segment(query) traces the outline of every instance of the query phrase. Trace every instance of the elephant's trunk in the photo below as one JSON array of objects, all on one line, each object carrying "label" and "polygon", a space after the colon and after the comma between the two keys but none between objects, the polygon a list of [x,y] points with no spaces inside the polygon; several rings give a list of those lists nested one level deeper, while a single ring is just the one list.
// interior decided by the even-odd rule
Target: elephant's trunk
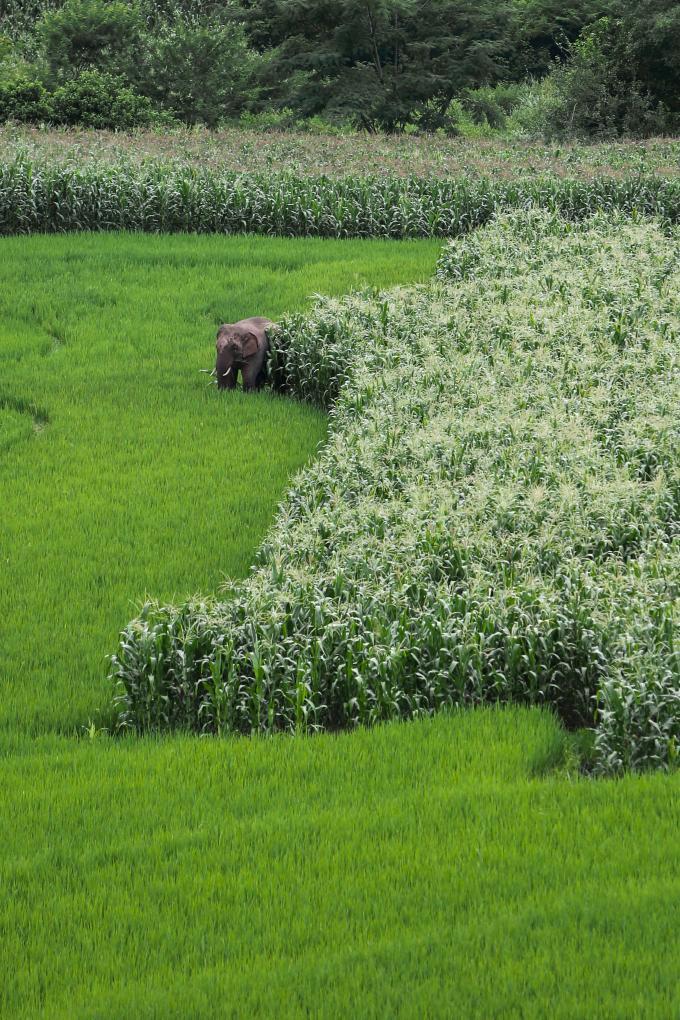
[{"label": "elephant's trunk", "polygon": [[226,347],[223,351],[218,354],[216,361],[216,372],[218,388],[232,388],[235,383],[236,368],[234,362],[234,351]]}]

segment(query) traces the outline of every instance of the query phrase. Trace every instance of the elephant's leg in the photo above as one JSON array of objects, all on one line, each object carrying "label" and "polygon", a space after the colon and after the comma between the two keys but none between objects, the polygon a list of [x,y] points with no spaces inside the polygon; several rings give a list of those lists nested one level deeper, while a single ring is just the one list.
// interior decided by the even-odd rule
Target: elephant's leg
[{"label": "elephant's leg", "polygon": [[247,391],[259,389],[262,384],[259,379],[261,367],[261,362],[253,361],[243,365],[242,370],[243,390]]},{"label": "elephant's leg", "polygon": [[262,361],[256,379],[256,386],[259,390],[265,385],[267,378],[267,357],[265,356]]}]

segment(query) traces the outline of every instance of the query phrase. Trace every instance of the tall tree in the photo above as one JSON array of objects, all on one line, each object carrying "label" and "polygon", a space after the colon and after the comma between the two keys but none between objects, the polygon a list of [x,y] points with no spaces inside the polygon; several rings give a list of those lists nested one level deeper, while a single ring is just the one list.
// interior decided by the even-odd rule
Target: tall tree
[{"label": "tall tree", "polygon": [[513,78],[521,79],[529,75],[540,79],[548,71],[556,59],[565,59],[568,55],[570,45],[576,40],[585,27],[611,12],[615,0],[512,0],[511,34],[512,38],[510,71]]},{"label": "tall tree", "polygon": [[[251,40],[256,46],[274,50],[269,66],[271,94],[306,114],[323,113],[329,117],[352,118],[368,128],[398,129],[423,110],[443,112],[453,96],[462,88],[491,83],[503,76],[507,63],[506,30],[510,9],[504,0],[305,0],[266,0],[244,4],[243,10]],[[280,82],[293,83],[281,90]]]},{"label": "tall tree", "polygon": [[623,2],[620,9],[621,27],[627,39],[628,49],[635,68],[635,77],[654,97],[675,113],[680,112],[680,4],[675,0],[635,0],[635,3]]},{"label": "tall tree", "polygon": [[134,78],[133,70],[137,65],[139,45],[144,25],[138,4],[114,0],[67,0],[61,9],[46,12],[37,26],[51,81],[58,83],[84,70],[94,69]]}]

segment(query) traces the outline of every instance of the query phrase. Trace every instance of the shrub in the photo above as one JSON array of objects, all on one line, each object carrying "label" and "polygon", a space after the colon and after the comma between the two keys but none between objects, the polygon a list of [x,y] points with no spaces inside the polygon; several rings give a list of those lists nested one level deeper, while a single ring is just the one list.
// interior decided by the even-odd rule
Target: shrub
[{"label": "shrub", "polygon": [[548,139],[574,136],[603,138],[630,135],[641,137],[662,133],[672,125],[667,109],[636,76],[637,71],[633,40],[624,23],[610,18],[603,18],[585,31],[572,49],[570,61],[566,64],[556,63],[543,94],[544,104],[541,131]]},{"label": "shrub", "polygon": [[679,735],[677,578],[680,573],[680,467],[678,339],[679,233],[666,234],[656,225],[593,218],[579,227],[549,213],[523,212],[506,216],[445,248],[435,281],[426,286],[319,301],[311,315],[287,317],[272,337],[272,377],[275,388],[331,408],[331,438],[317,461],[295,480],[248,579],[216,599],[173,607],[148,606],[125,630],[112,664],[121,726],[142,730],[180,726],[210,732],[331,729],[429,713],[448,705],[511,700],[552,705],[569,725],[599,724],[599,768],[670,764]]},{"label": "shrub", "polygon": [[94,70],[127,77],[134,74],[139,62],[143,21],[137,5],[119,0],[67,0],[59,9],[45,11],[37,26],[37,35],[41,42],[51,84],[64,82],[86,70]]},{"label": "shrub", "polygon": [[179,17],[163,25],[149,41],[149,67],[140,88],[165,110],[186,124],[203,123],[213,127],[221,121],[238,116],[253,93],[252,77],[256,56],[249,49],[241,26],[207,19],[195,20]]},{"label": "shrub", "polygon": [[476,124],[482,125],[486,124],[491,128],[502,128],[506,125],[507,119],[522,99],[526,86],[518,83],[505,83],[494,86],[488,86],[465,90],[460,97],[463,108],[469,113]]},{"label": "shrub", "polygon": [[96,71],[83,71],[79,76],[56,89],[52,97],[53,120],[57,123],[98,128],[126,129],[150,123],[155,118],[150,100],[138,94],[118,77]]},{"label": "shrub", "polygon": [[10,120],[21,122],[35,123],[51,119],[52,110],[50,98],[41,82],[24,76],[20,76],[8,81],[0,80],[0,122]]},{"label": "shrub", "polygon": [[245,110],[240,114],[239,123],[242,127],[263,132],[270,131],[287,131],[295,129],[298,125],[297,119],[294,111],[288,107],[278,109],[271,109],[259,111]]},{"label": "shrub", "polygon": [[541,80],[526,83],[521,91],[517,105],[508,116],[507,129],[509,133],[535,138],[550,136],[552,129],[550,125],[564,121],[560,99],[556,93],[554,78],[549,75]]}]

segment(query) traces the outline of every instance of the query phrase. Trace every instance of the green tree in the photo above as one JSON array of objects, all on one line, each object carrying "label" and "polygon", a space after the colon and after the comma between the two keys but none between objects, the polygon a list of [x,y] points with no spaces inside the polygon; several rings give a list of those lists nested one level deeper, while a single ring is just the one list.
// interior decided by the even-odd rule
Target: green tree
[{"label": "green tree", "polygon": [[629,21],[610,17],[601,19],[584,31],[571,50],[571,58],[567,64],[555,67],[545,83],[548,99],[543,130],[547,136],[617,137],[623,135],[645,136],[669,130],[677,119],[665,104],[653,76],[645,73],[639,57],[640,41]]},{"label": "green tree", "polygon": [[570,47],[576,40],[584,28],[611,12],[616,0],[513,0],[510,29],[511,39],[510,73],[515,80],[524,79],[527,75],[538,79],[548,72],[555,60],[565,60],[568,56]]},{"label": "green tree", "polygon": [[431,118],[443,117],[452,97],[463,88],[497,81],[503,75],[507,62],[506,28],[510,10],[505,0],[327,0],[245,0],[243,9],[250,38],[258,48],[271,51],[266,82],[269,96],[305,115],[320,113],[332,118],[351,119],[367,128],[398,129],[428,110]]},{"label": "green tree", "polygon": [[85,70],[92,69],[124,76],[129,80],[135,80],[135,70],[138,66],[141,39],[143,34],[144,22],[137,3],[127,3],[122,0],[67,0],[61,9],[47,12],[39,22],[37,28],[48,70],[48,80],[54,84],[61,83]]},{"label": "green tree", "polygon": [[94,70],[85,70],[56,89],[51,97],[51,117],[55,122],[70,125],[76,124],[99,129],[126,129],[151,123],[153,119],[153,110],[149,99],[140,95],[127,85],[124,80],[112,75]]},{"label": "green tree", "polygon": [[622,6],[619,23],[621,32],[625,36],[627,52],[624,57],[633,64],[635,78],[657,101],[662,102],[671,112],[680,113],[680,4],[675,0],[635,0],[634,4],[626,1]]},{"label": "green tree", "polygon": [[238,115],[251,95],[255,56],[249,48],[242,25],[211,19],[192,19],[178,17],[162,26],[149,40],[148,74],[140,89],[165,110],[188,124],[201,123],[214,127],[220,120]]},{"label": "green tree", "polygon": [[52,115],[52,110],[49,96],[40,82],[20,74],[10,79],[4,79],[0,75],[0,123],[10,120],[21,122],[38,122],[50,120]]}]

